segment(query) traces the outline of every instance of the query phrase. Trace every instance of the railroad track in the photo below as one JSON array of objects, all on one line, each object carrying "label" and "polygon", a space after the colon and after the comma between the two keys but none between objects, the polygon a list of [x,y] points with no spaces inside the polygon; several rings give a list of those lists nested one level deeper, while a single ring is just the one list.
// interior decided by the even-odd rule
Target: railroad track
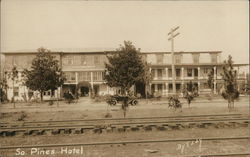
[{"label": "railroad track", "polygon": [[221,115],[205,115],[185,116],[178,116],[158,117],[150,117],[130,118],[119,118],[91,119],[79,119],[71,120],[51,121],[28,121],[12,123],[0,123],[0,130],[1,128],[12,127],[16,127],[21,126],[19,127],[30,126],[40,126],[45,125],[49,126],[49,125],[53,126],[63,124],[63,125],[70,124],[68,125],[81,124],[86,124],[101,123],[99,124],[115,122],[117,123],[132,122],[140,121],[139,122],[154,120],[154,121],[165,120],[182,120],[188,118],[189,120],[194,119],[192,120],[199,119],[205,119],[210,120],[208,119],[223,118],[243,118],[243,117],[247,118],[249,117],[248,115],[236,114],[223,114]]},{"label": "railroad track", "polygon": [[[36,148],[45,149],[63,147],[77,147],[96,146],[100,146],[107,145],[105,146],[123,145],[142,144],[164,143],[175,143],[173,142],[180,143],[194,141],[200,140],[203,143],[207,141],[242,141],[249,141],[250,137],[248,136],[243,136],[239,137],[224,137],[196,138],[173,139],[155,140],[140,140],[128,141],[104,142],[84,143],[72,143],[54,144],[50,144],[34,145],[30,145],[10,146],[1,146],[0,149],[3,152],[8,150],[25,149]],[[246,156],[250,155],[250,152],[242,152],[238,153],[220,154],[210,154],[182,155],[180,156],[193,157],[214,157],[218,156],[237,157]]]},{"label": "railroad track", "polygon": [[210,126],[217,127],[229,127],[248,126],[249,122],[249,115],[233,114],[228,114],[226,115],[203,115],[195,116],[161,117],[154,117],[132,118],[104,119],[92,119],[65,121],[49,121],[31,122],[27,122],[11,124],[2,124],[0,128],[0,136],[10,136],[23,134],[24,135],[29,135],[36,134],[34,135],[53,134],[60,134],[62,133],[69,134],[73,133],[80,134],[89,132],[91,130],[95,133],[112,132],[116,131],[120,132],[129,131],[133,131],[146,130],[144,131],[153,130],[168,130],[188,128],[195,127],[205,128]]}]

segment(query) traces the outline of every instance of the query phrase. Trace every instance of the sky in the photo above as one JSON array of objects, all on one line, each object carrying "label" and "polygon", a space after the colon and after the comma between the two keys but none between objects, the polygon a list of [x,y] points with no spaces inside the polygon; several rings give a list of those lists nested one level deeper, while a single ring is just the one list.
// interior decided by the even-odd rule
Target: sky
[{"label": "sky", "polygon": [[222,58],[226,59],[229,54],[233,55],[233,60],[237,63],[249,63],[249,3],[247,0],[229,1],[129,1],[93,1],[71,0],[2,0],[1,5],[1,51],[6,52],[10,51],[35,50],[40,47],[44,47],[53,50],[68,50],[115,49],[126,40],[132,41],[135,46],[145,52],[152,51],[171,51],[171,44],[168,40],[168,32],[173,28],[180,26],[177,32],[181,33],[175,39],[174,51],[222,51]]}]

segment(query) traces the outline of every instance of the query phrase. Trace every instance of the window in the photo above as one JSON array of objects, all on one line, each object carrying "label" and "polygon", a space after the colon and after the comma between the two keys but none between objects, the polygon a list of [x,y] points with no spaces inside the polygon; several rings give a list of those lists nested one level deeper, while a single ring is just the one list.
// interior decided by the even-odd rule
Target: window
[{"label": "window", "polygon": [[162,74],[162,69],[157,69],[158,77],[158,78],[162,78],[163,72]]},{"label": "window", "polygon": [[13,91],[14,89],[14,96],[19,96],[19,87],[14,87]]},{"label": "window", "polygon": [[152,69],[151,71],[153,78],[154,78],[158,77],[156,75],[156,69]]},{"label": "window", "polygon": [[176,64],[180,64],[181,62],[181,55],[177,54],[176,56],[175,54],[175,62]]},{"label": "window", "polygon": [[157,60],[157,64],[163,64],[163,54],[157,54],[156,56]]},{"label": "window", "polygon": [[90,81],[91,79],[91,73],[89,72],[80,72],[79,75],[79,81]]},{"label": "window", "polygon": [[187,69],[187,75],[188,77],[192,77],[192,69]]},{"label": "window", "polygon": [[75,73],[76,72],[66,72],[66,75],[65,73],[67,81],[75,81],[76,80]]},{"label": "window", "polygon": [[180,77],[181,75],[181,69],[176,69],[176,77]]},{"label": "window", "polygon": [[66,60],[67,65],[73,65],[73,56],[68,56],[67,55]]},{"label": "window", "polygon": [[204,74],[208,74],[209,72],[213,70],[214,69],[208,68],[204,68]]},{"label": "window", "polygon": [[81,65],[86,65],[87,64],[87,60],[85,55],[82,55],[81,58]]},{"label": "window", "polygon": [[172,77],[172,69],[168,69],[168,77]]},{"label": "window", "polygon": [[93,72],[93,80],[96,81],[102,81],[103,79],[102,75],[103,77],[103,72]]},{"label": "window", "polygon": [[205,89],[209,89],[209,87],[208,83],[204,82],[206,83],[203,83],[203,88]]},{"label": "window", "polygon": [[100,60],[99,56],[94,56],[94,64],[96,65],[100,64]]},{"label": "window", "polygon": [[197,77],[198,77],[198,68],[195,68],[194,71],[194,76]]},{"label": "window", "polygon": [[52,97],[54,92],[48,91],[46,91],[42,94],[45,96],[51,96],[52,93]]},{"label": "window", "polygon": [[162,92],[163,89],[163,85],[162,84],[158,84],[158,91]]},{"label": "window", "polygon": [[19,64],[19,56],[15,56],[14,58],[13,56],[13,64],[14,66],[18,66]]},{"label": "window", "polygon": [[195,54],[191,55],[193,56],[193,63],[198,64],[199,62],[199,54]]},{"label": "window", "polygon": [[168,86],[169,91],[172,91],[173,90],[173,86],[174,85],[170,84]]},{"label": "window", "polygon": [[211,54],[211,62],[213,63],[217,63],[217,54]]},{"label": "window", "polygon": [[177,83],[176,86],[176,91],[178,91],[178,93],[181,89],[181,84]]}]

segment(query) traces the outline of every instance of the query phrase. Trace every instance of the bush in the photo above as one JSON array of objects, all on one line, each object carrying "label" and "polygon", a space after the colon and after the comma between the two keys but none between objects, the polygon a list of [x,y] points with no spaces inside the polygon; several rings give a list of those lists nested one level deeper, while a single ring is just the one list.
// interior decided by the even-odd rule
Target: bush
[{"label": "bush", "polygon": [[49,104],[51,107],[54,103],[54,101],[52,100],[51,101],[50,99]]},{"label": "bush", "polygon": [[169,108],[175,108],[173,109],[182,108],[182,105],[180,101],[178,96],[176,95],[168,97],[168,102]]},{"label": "bush", "polygon": [[73,94],[72,94],[68,92],[63,94],[65,95],[63,96],[67,102],[68,103],[72,103],[74,99],[74,98]]},{"label": "bush", "polygon": [[22,110],[20,117],[19,115],[18,121],[23,121],[27,116],[27,114],[23,111]]},{"label": "bush", "polygon": [[0,102],[2,102],[2,103],[7,101],[7,96],[5,92],[4,92],[2,88],[0,88]]}]

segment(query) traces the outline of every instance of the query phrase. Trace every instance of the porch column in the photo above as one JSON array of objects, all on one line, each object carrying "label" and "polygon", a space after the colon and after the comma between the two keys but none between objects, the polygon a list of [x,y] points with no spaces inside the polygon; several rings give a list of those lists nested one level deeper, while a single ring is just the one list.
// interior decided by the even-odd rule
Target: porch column
[{"label": "porch column", "polygon": [[165,68],[166,74],[166,75],[165,77],[167,81],[168,79],[168,68]]},{"label": "porch column", "polygon": [[216,94],[216,90],[217,88],[216,85],[217,87],[216,79],[217,77],[216,66],[214,66],[214,94]]},{"label": "porch column", "polygon": [[184,67],[182,67],[181,70],[181,79],[182,81],[181,82],[183,88],[184,82]]},{"label": "porch column", "polygon": [[239,79],[240,78],[239,73],[240,75],[239,69],[239,65],[237,68],[237,78]]},{"label": "porch column", "polygon": [[196,68],[198,69],[198,81],[200,77],[200,67]]},{"label": "porch column", "polygon": [[151,91],[152,87],[151,89],[152,84],[150,82],[149,85],[149,93],[152,94],[152,89]]},{"label": "porch column", "polygon": [[91,72],[91,82],[90,80],[91,88],[91,94],[90,95],[94,94],[93,93],[93,89],[94,91],[93,86],[93,72]]},{"label": "porch column", "polygon": [[107,94],[109,94],[109,86],[108,85],[106,86],[107,90]]},{"label": "porch column", "polygon": [[158,92],[158,84],[155,84],[155,92]]},{"label": "porch column", "polygon": [[155,69],[155,79],[158,80],[158,71],[159,70]]},{"label": "porch column", "polygon": [[200,81],[198,81],[198,94],[200,94]]},{"label": "porch column", "polygon": [[75,95],[78,95],[77,85],[79,81],[78,80],[78,72],[75,72],[76,81],[75,88]]},{"label": "porch column", "polygon": [[181,79],[184,80],[184,67],[182,67],[181,70]]},{"label": "porch column", "polygon": [[76,82],[77,85],[79,81],[78,78],[78,72],[75,72]]},{"label": "porch column", "polygon": [[168,95],[168,82],[165,82],[165,91],[167,97]]}]

